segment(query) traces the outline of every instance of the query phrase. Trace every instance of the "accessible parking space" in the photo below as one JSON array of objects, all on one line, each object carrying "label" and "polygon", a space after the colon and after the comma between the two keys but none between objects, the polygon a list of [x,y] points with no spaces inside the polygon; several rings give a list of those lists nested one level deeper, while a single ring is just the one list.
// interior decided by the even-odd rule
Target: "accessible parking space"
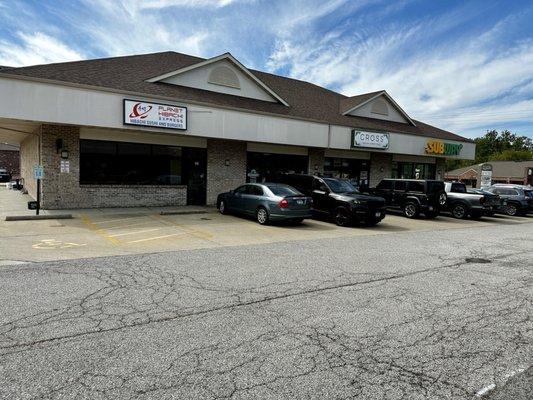
[{"label": "accessible parking space", "polygon": [[383,222],[373,227],[339,227],[327,221],[309,219],[298,225],[277,224],[263,227],[252,220],[234,216],[220,215],[214,208],[206,208],[199,213],[172,215],[162,215],[159,209],[121,209],[71,210],[75,219],[36,221],[0,222],[0,258],[4,264],[14,261],[37,261],[158,252],[256,244],[327,238],[368,236],[415,231],[430,231],[491,225],[527,223],[533,221],[532,217],[516,217],[500,216],[484,218],[480,221],[458,220],[445,215],[433,220],[419,219],[408,219],[398,214],[389,214]]}]

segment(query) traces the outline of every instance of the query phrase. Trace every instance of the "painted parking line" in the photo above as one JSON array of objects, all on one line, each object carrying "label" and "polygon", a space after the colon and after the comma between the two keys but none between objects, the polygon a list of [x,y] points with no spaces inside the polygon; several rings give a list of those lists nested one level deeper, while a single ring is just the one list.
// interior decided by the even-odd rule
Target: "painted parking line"
[{"label": "painted parking line", "polygon": [[153,221],[147,220],[143,220],[145,221],[139,221],[134,223],[122,225],[112,226],[113,227],[108,227],[100,228],[108,231],[125,228],[136,226],[148,223]]},{"label": "painted parking line", "polygon": [[82,221],[87,225],[89,229],[93,231],[114,245],[118,245],[121,244],[119,240],[109,236],[105,230],[100,228],[96,225],[93,222],[87,215],[82,215]]},{"label": "painted parking line", "polygon": [[155,228],[153,229],[148,229],[146,230],[129,232],[117,234],[109,235],[111,237],[117,237],[131,235],[144,233],[156,231],[161,229],[163,228]]},{"label": "painted parking line", "polygon": [[170,237],[181,236],[185,236],[188,234],[184,233],[174,233],[176,234],[171,234],[162,236],[140,239],[132,241],[126,242],[128,244],[138,243],[143,242],[155,240],[162,239]]},{"label": "painted parking line", "polygon": [[113,222],[129,220],[138,218],[140,216],[133,216],[131,217],[123,218],[100,221],[98,221],[92,222],[96,225],[109,223],[113,223]]},{"label": "painted parking line", "polygon": [[195,236],[201,239],[215,243],[212,239],[214,235],[208,232],[206,232],[185,226],[165,217],[158,215],[150,215],[151,218],[157,221],[164,223],[165,225],[174,227],[179,229],[190,235]]}]

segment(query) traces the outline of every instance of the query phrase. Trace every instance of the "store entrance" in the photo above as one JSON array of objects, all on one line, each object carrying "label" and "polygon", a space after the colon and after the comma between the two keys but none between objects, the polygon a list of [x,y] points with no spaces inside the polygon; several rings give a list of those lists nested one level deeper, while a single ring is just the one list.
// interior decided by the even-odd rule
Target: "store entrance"
[{"label": "store entrance", "polygon": [[206,205],[206,181],[207,173],[206,169],[207,165],[207,156],[206,149],[194,148],[183,148],[183,170],[184,182],[187,182],[187,205]]},{"label": "store entrance", "polygon": [[251,152],[247,152],[247,182],[276,182],[280,174],[289,173],[307,173],[308,169],[308,156],[283,154]]},{"label": "store entrance", "polygon": [[368,187],[369,177],[370,161],[357,159],[343,158],[326,157],[324,164],[324,176],[333,177],[347,180],[359,187]]}]

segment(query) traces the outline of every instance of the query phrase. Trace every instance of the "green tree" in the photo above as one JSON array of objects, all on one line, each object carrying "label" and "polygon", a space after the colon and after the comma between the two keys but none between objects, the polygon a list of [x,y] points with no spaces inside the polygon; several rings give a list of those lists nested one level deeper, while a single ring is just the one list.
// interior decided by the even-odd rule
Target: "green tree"
[{"label": "green tree", "polygon": [[[533,143],[532,139],[525,136],[519,136],[507,130],[503,130],[499,134],[497,130],[489,130],[482,136],[474,139],[476,146],[476,152],[474,164],[478,164],[493,160],[511,160],[516,161],[533,160]],[[473,161],[467,160],[446,160],[446,167],[447,171],[471,165]]]}]

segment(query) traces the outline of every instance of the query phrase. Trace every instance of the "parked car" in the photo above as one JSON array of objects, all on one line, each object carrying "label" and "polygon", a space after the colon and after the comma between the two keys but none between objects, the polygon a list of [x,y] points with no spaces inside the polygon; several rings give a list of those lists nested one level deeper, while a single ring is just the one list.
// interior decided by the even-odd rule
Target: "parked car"
[{"label": "parked car", "polygon": [[378,184],[376,188],[369,189],[369,193],[380,196],[385,199],[387,208],[401,210],[406,218],[417,218],[421,212],[427,218],[435,218],[439,213],[440,209],[446,202],[446,194],[444,188],[444,182],[435,180],[390,179],[384,179]]},{"label": "parked car", "polygon": [[0,182],[9,182],[11,179],[11,175],[6,169],[2,168],[0,168]]},{"label": "parked car", "polygon": [[469,216],[473,219],[481,219],[485,213],[492,210],[492,206],[489,205],[487,199],[483,194],[469,193],[465,184],[460,182],[445,182],[445,189],[447,196],[447,200],[443,209],[450,212],[454,218],[463,219]]},{"label": "parked car", "polygon": [[524,216],[529,212],[533,212],[533,188],[529,186],[506,184],[495,184],[488,189],[488,191],[498,195],[507,202],[505,209],[506,214],[511,216],[520,215]]},{"label": "parked car", "polygon": [[284,220],[296,223],[300,223],[306,218],[311,218],[311,209],[312,199],[306,196],[291,186],[275,183],[251,183],[240,186],[234,190],[224,193],[219,194],[217,200],[217,206],[221,214],[233,213],[251,216],[254,216],[259,224],[265,225],[272,221],[279,221]]},{"label": "parked car", "polygon": [[342,226],[347,226],[361,222],[368,226],[375,225],[385,218],[386,212],[384,199],[379,197],[362,194],[349,181],[340,179],[301,174],[287,174],[279,176],[279,180],[294,187],[303,193],[313,198],[313,211],[314,215],[332,218],[337,225]]},{"label": "parked car", "polygon": [[483,189],[469,188],[468,187],[467,192],[470,193],[484,195],[486,200],[485,204],[490,206],[484,210],[484,214],[488,216],[493,216],[497,213],[505,213],[506,209],[507,201],[503,199],[498,195]]}]

